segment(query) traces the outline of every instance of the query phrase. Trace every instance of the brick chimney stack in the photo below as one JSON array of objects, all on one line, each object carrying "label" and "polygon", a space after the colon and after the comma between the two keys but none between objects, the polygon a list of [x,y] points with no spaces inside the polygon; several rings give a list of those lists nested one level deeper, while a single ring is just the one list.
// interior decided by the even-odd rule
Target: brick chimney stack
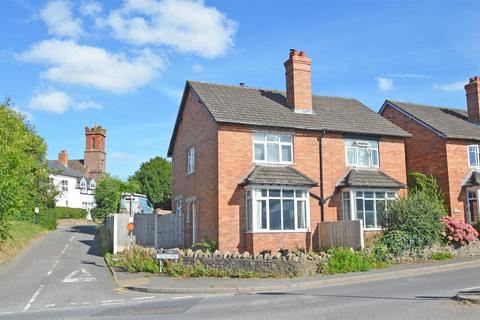
[{"label": "brick chimney stack", "polygon": [[468,119],[472,122],[480,123],[480,79],[479,75],[474,77],[470,78],[469,83],[465,85],[467,101]]},{"label": "brick chimney stack", "polygon": [[61,150],[59,154],[58,155],[58,161],[63,164],[63,165],[68,167],[68,155],[67,150]]},{"label": "brick chimney stack", "polygon": [[94,125],[92,128],[86,127],[85,128],[86,145],[84,153],[84,165],[86,168],[86,176],[89,178],[97,178],[101,174],[106,172],[106,153],[105,149],[106,139],[106,129],[98,125]]},{"label": "brick chimney stack", "polygon": [[294,49],[290,49],[290,55],[288,60],[284,63],[286,78],[286,89],[287,103],[290,108],[296,112],[303,113],[312,113],[312,100],[311,77],[311,60],[306,55],[305,51],[298,52]]}]

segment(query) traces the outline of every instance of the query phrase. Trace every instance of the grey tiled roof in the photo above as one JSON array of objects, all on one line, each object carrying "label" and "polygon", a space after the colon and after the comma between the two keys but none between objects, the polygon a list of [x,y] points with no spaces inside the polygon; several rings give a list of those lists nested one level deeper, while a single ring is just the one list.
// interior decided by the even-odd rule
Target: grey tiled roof
[{"label": "grey tiled roof", "polygon": [[47,168],[49,172],[63,175],[73,177],[80,178],[84,176],[83,172],[68,167],[64,165],[57,160],[47,160]]},{"label": "grey tiled roof", "polygon": [[468,121],[468,115],[466,110],[443,107],[439,107],[403,102],[388,100],[386,100],[386,103],[393,105],[414,117],[443,135],[448,138],[463,139],[480,140],[480,126]]},{"label": "grey tiled roof", "polygon": [[218,122],[225,122],[242,123],[254,125],[304,129],[323,130],[354,133],[386,135],[406,137],[410,135],[389,121],[385,119],[355,99],[324,96],[313,96],[313,114],[294,113],[286,104],[286,97],[284,91],[214,84],[194,81],[187,81],[198,95],[209,111]]},{"label": "grey tiled roof", "polygon": [[338,187],[359,187],[366,188],[390,188],[397,189],[406,187],[406,185],[391,177],[379,170],[363,169],[351,169],[347,174],[337,186]]},{"label": "grey tiled roof", "polygon": [[251,184],[272,185],[295,186],[316,186],[318,183],[297,170],[291,167],[265,166],[256,166],[247,176],[240,184],[246,185]]}]

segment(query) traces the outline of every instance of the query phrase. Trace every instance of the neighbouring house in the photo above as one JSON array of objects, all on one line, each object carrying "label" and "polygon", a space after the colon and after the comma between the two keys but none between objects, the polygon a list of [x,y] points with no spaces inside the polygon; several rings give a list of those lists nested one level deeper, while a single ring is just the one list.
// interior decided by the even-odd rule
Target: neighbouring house
[{"label": "neighbouring house", "polygon": [[57,160],[47,160],[47,166],[49,173],[50,179],[60,192],[56,199],[56,206],[61,207],[65,207],[91,209],[95,206],[93,192],[96,186],[95,180],[101,174],[106,172],[106,154],[105,150],[106,130],[100,126],[95,125],[91,128],[85,127],[86,146],[84,153],[84,159],[68,159],[68,154],[67,150],[61,150]]},{"label": "neighbouring house", "polygon": [[173,164],[173,212],[184,217],[185,245],[208,239],[217,241],[219,250],[259,252],[266,249],[299,248],[310,250],[316,245],[318,222],[354,219],[363,219],[365,230],[376,231],[381,227],[377,212],[389,201],[393,201],[406,185],[404,140],[409,134],[355,99],[312,95],[311,88],[311,61],[305,53],[291,50],[289,59],[284,63],[286,74],[286,91],[252,88],[244,85],[234,86],[187,81],[168,152]]},{"label": "neighbouring house", "polygon": [[406,140],[405,146],[408,171],[431,174],[437,179],[442,190],[451,216],[472,223],[479,221],[480,173],[479,147],[480,143],[480,77],[472,77],[465,86],[467,99],[467,110],[432,106],[388,100],[385,101],[379,113],[384,117],[410,133],[413,137]]}]

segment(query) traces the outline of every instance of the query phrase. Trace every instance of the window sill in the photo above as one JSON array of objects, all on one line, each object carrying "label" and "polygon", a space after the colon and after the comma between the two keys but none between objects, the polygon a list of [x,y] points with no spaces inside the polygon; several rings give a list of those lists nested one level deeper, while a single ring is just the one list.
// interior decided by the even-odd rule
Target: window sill
[{"label": "window sill", "polygon": [[384,229],[380,228],[364,228],[363,231],[381,231]]},{"label": "window sill", "polygon": [[294,165],[294,162],[276,162],[260,161],[255,160],[254,159],[253,164],[270,165]]}]

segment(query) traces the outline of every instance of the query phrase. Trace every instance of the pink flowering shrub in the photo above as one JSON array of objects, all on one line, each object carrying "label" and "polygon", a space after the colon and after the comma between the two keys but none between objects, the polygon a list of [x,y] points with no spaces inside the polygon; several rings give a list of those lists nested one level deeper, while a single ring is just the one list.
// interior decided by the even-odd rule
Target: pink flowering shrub
[{"label": "pink flowering shrub", "polygon": [[457,220],[448,216],[442,218],[443,225],[445,226],[445,230],[441,234],[444,238],[446,240],[449,242],[460,245],[465,245],[474,240],[480,235],[473,227],[473,226],[460,220]]}]

